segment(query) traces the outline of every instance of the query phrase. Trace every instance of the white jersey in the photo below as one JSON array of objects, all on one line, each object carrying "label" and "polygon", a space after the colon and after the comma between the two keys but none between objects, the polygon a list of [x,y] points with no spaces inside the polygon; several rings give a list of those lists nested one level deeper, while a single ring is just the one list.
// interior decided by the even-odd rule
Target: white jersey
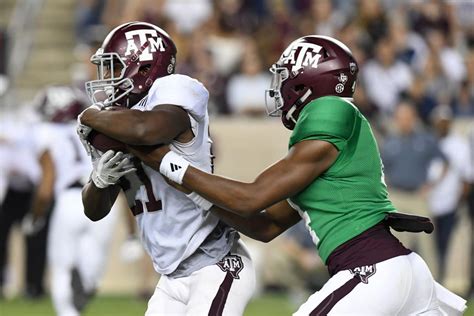
[{"label": "white jersey", "polygon": [[24,122],[15,120],[0,122],[0,143],[1,148],[0,159],[0,171],[4,188],[9,187],[21,191],[25,191],[32,190],[41,179],[41,170],[34,149],[34,138],[32,137],[31,126]]},{"label": "white jersey", "polygon": [[90,159],[81,144],[76,132],[74,124],[46,123],[40,123],[34,128],[36,151],[38,157],[47,150],[50,152],[54,164],[55,174],[54,190],[56,195],[68,188],[72,186],[79,187],[86,182],[92,170]]},{"label": "white jersey", "polygon": [[[216,263],[228,253],[236,236],[228,227],[219,223],[219,219],[209,212],[204,211],[183,193],[168,185],[161,174],[141,163],[137,175],[141,183],[139,188],[135,187],[139,184],[130,177],[127,177],[132,187],[125,191],[128,200],[137,221],[144,247],[151,257],[156,271],[161,274],[176,277],[185,276],[205,266]],[[174,74],[160,78],[155,81],[147,96],[132,108],[141,111],[149,111],[158,106],[168,104],[179,106],[186,110],[189,116],[193,132],[195,137],[189,143],[172,142],[170,148],[181,155],[195,166],[207,172],[211,172],[212,165],[211,142],[208,131],[209,119],[207,110],[208,92],[200,82],[187,76]]]},{"label": "white jersey", "polygon": [[22,146],[21,144],[0,140],[0,206],[3,202],[9,187],[18,190],[30,190],[39,180],[41,176],[41,171],[35,156],[30,148]]}]

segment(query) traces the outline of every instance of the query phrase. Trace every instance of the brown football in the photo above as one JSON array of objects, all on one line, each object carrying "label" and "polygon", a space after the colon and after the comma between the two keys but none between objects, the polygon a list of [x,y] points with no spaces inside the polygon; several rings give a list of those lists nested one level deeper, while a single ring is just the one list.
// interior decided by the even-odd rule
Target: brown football
[{"label": "brown football", "polygon": [[126,146],[125,144],[121,142],[94,130],[92,130],[88,136],[88,140],[93,147],[98,150],[102,152],[105,152],[109,150],[125,152],[126,150]]}]

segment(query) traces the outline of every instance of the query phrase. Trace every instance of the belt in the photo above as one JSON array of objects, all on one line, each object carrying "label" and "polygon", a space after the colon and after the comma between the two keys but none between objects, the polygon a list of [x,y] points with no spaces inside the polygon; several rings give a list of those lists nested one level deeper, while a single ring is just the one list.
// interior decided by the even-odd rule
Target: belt
[{"label": "belt", "polygon": [[403,246],[398,239],[393,236],[385,222],[381,222],[355,237],[339,246],[332,252],[327,261],[328,271],[331,276],[342,270],[352,269],[359,266],[375,264],[394,257],[411,253],[411,251]]}]

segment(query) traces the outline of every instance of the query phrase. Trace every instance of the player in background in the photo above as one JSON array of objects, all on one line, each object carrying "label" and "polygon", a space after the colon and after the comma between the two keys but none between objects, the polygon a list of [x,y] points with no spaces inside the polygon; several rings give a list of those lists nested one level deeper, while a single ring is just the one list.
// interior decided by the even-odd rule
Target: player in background
[{"label": "player in background", "polygon": [[174,182],[194,191],[221,208],[213,208],[213,213],[248,236],[265,241],[272,239],[303,218],[322,259],[328,267],[331,278],[319,291],[310,296],[294,315],[411,315],[420,314],[441,315],[440,301],[448,313],[459,314],[465,307],[465,301],[437,284],[422,258],[402,245],[390,232],[389,226],[401,231],[430,232],[433,227],[428,219],[397,213],[389,199],[383,177],[383,169],[377,145],[368,122],[351,100],[355,89],[358,67],[348,47],[333,38],[313,35],[300,38],[291,43],[271,69],[274,78],[267,92],[269,115],[280,115],[284,126],[293,131],[289,141],[288,155],[264,171],[251,183],[243,183],[207,173],[190,161],[164,146],[153,151],[142,151],[131,149],[134,154]]},{"label": "player in background", "polygon": [[458,220],[459,209],[467,199],[469,192],[469,183],[474,167],[470,160],[469,145],[468,141],[454,131],[453,124],[453,113],[451,107],[447,105],[437,105],[430,114],[430,119],[437,137],[439,147],[441,152],[447,158],[448,163],[444,164],[438,160],[434,160],[430,165],[428,169],[428,182],[430,186],[427,198],[430,213],[432,213],[436,229],[435,233],[438,263],[438,274],[437,278],[444,284],[447,270],[447,264],[448,254],[450,250],[450,241]]},{"label": "player in background", "polygon": [[[8,295],[10,276],[13,270],[8,257],[10,247],[9,238],[15,223],[23,223],[31,207],[36,188],[41,178],[41,167],[34,149],[34,144],[31,134],[31,122],[25,122],[23,114],[21,121],[11,113],[3,113],[1,118],[0,145],[0,300],[4,295]],[[25,283],[24,294],[26,298],[33,299],[40,298],[44,293],[44,274],[46,258],[46,247],[47,225],[45,225],[32,234],[23,233],[25,240],[25,275],[24,279]]]},{"label": "player in background", "polygon": [[[136,160],[135,165],[136,172],[129,174],[129,168],[114,167],[112,160],[123,161],[127,155],[109,150],[99,158],[89,182],[83,189],[83,200],[86,216],[95,221],[106,217],[119,192],[124,191],[136,220],[144,247],[152,259],[155,270],[162,276],[148,304],[147,315],[242,315],[246,305],[252,295],[255,279],[251,260],[237,232],[206,210],[211,206],[194,195],[186,195],[170,186],[158,172]],[[207,172],[212,172],[211,141],[209,137],[208,92],[200,82],[187,76],[175,74],[176,48],[168,34],[155,25],[139,22],[131,22],[119,26],[109,33],[102,46],[90,60],[98,65],[98,79],[85,84],[94,105],[80,114],[78,132],[88,151],[91,147],[87,142],[91,129],[129,145],[145,145],[170,144],[171,148],[182,155]],[[109,110],[110,106],[121,106],[121,110]]]},{"label": "player in background", "polygon": [[49,156],[49,167],[43,171],[43,177],[39,187],[43,207],[33,208],[33,227],[40,217],[46,216],[47,206],[55,201],[51,216],[48,239],[48,259],[51,275],[51,290],[53,305],[58,316],[78,316],[93,295],[103,274],[114,225],[116,221],[116,212],[105,220],[99,223],[94,223],[83,217],[83,208],[81,200],[81,190],[91,171],[90,159],[84,151],[76,133],[75,126],[77,115],[82,112],[88,103],[86,96],[76,89],[65,86],[52,86],[45,89],[36,97],[35,104],[44,122],[35,127],[34,132],[38,156]]}]

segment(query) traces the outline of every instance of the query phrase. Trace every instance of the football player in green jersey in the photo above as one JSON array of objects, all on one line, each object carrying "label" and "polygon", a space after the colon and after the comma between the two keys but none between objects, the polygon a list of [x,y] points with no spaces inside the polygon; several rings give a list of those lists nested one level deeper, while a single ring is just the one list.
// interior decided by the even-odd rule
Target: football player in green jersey
[{"label": "football player in green jersey", "polygon": [[271,87],[267,92],[269,115],[280,115],[284,125],[293,131],[289,141],[288,155],[265,170],[252,183],[244,183],[202,172],[176,153],[166,147],[150,152],[131,150],[135,155],[173,181],[192,191],[189,195],[196,203],[204,204],[229,224],[250,237],[264,241],[271,240],[303,218],[322,259],[328,267],[331,277],[321,290],[313,294],[294,315],[350,314],[355,315],[414,315],[420,314],[441,315],[441,308],[460,313],[465,308],[464,301],[436,283],[422,258],[402,245],[390,232],[390,227],[403,231],[432,232],[432,225],[428,219],[398,214],[388,197],[378,147],[368,122],[352,102],[359,67],[347,46],[332,38],[321,36],[305,36],[291,43],[271,69],[273,76]]}]

